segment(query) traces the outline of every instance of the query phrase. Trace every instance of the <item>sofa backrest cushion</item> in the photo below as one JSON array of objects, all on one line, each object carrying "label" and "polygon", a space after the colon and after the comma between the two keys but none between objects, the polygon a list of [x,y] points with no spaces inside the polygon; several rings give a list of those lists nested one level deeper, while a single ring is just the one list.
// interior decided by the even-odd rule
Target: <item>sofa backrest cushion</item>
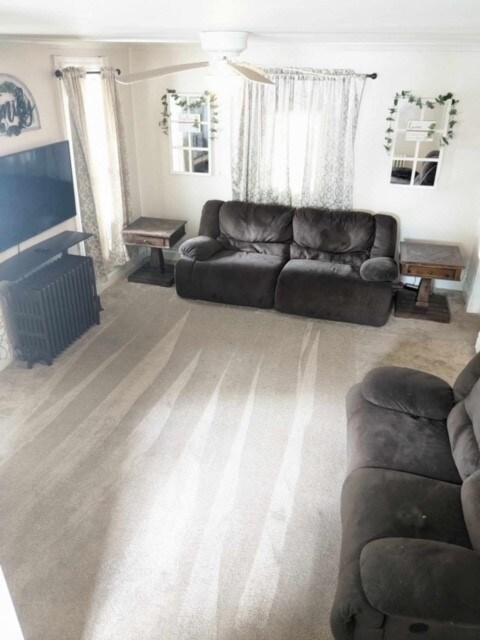
[{"label": "sofa backrest cushion", "polygon": [[463,513],[472,546],[475,551],[480,552],[480,471],[477,471],[468,477],[462,485],[461,492],[461,497]]},{"label": "sofa backrest cushion", "polygon": [[334,211],[311,208],[298,208],[295,213],[293,221],[293,237],[294,243],[302,247],[335,254],[344,253],[366,252],[369,256],[370,250],[373,244],[375,235],[375,226],[374,217],[367,212],[345,211]]},{"label": "sofa backrest cushion", "polygon": [[363,263],[369,258],[369,252],[365,251],[344,253],[339,253],[327,252],[299,245],[297,243],[293,242],[290,247],[290,259],[306,259],[332,263],[349,265],[358,271]]},{"label": "sofa backrest cushion", "polygon": [[374,216],[375,224],[375,236],[373,245],[371,249],[370,256],[371,258],[380,257],[386,257],[395,258],[396,245],[397,241],[397,221],[393,216],[385,214],[377,214]]},{"label": "sofa backrest cushion", "polygon": [[474,386],[480,378],[480,353],[471,359],[458,376],[453,386],[454,396],[455,400],[458,401],[462,400],[470,393]]},{"label": "sofa backrest cushion", "polygon": [[219,211],[219,240],[228,242],[237,241],[244,243],[290,243],[292,239],[292,230],[293,208],[287,206],[258,204],[232,201],[223,203]]},{"label": "sofa backrest cushion", "polygon": [[468,395],[462,400],[456,404],[448,416],[447,425],[453,456],[459,473],[463,480],[465,479],[480,469],[480,381],[477,381]]}]

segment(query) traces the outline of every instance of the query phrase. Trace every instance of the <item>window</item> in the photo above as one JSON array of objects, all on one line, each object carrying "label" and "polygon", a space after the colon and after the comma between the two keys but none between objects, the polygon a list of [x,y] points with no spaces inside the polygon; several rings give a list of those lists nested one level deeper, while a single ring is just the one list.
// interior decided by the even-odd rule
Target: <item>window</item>
[{"label": "window", "polygon": [[208,176],[211,172],[211,131],[210,96],[203,94],[181,94],[171,93],[169,96],[170,126],[171,163],[172,173],[202,174]]}]

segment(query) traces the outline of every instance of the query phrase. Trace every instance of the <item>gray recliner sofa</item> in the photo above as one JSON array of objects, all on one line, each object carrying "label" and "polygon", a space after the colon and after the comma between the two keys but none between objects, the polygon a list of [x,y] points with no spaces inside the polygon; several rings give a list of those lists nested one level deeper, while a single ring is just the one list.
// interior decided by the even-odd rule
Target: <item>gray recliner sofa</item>
[{"label": "gray recliner sofa", "polygon": [[432,640],[473,640],[480,637],[480,356],[476,355],[460,374],[452,388],[440,378],[417,370],[395,367],[381,367],[370,372],[361,383],[351,389],[347,398],[348,432],[348,473],[342,492],[342,546],[337,590],[331,616],[332,631],[336,640],[405,640],[419,636]]},{"label": "gray recliner sofa", "polygon": [[355,211],[330,211],[318,209],[211,200],[203,208],[198,236],[181,244],[175,279],[177,292],[181,297],[265,308],[274,308],[282,312],[377,326],[384,325],[390,314],[392,302],[392,282],[399,274],[394,258],[397,230],[396,221],[392,216]]}]

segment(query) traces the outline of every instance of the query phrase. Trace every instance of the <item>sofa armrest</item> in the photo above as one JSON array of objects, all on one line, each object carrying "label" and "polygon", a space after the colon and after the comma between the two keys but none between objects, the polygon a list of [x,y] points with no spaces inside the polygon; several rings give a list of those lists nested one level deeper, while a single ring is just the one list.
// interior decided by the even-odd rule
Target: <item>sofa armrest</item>
[{"label": "sofa armrest", "polygon": [[365,281],[392,282],[398,277],[398,267],[396,262],[392,258],[386,257],[374,257],[363,262],[360,268],[360,275]]},{"label": "sofa armrest", "polygon": [[400,538],[385,538],[370,542],[363,548],[360,558],[360,571],[363,589],[367,599],[373,608],[387,615],[404,618],[417,619],[424,621],[458,625],[468,627],[480,627],[480,554],[463,547],[436,541]]},{"label": "sofa armrest", "polygon": [[180,246],[179,250],[180,254],[189,258],[199,260],[207,260],[224,247],[215,239],[208,236],[199,236],[187,240]]},{"label": "sofa armrest", "polygon": [[425,418],[445,421],[454,403],[452,389],[445,381],[431,374],[417,370],[408,368],[390,366],[375,368],[367,374],[361,384],[362,394],[366,400],[377,406]]}]

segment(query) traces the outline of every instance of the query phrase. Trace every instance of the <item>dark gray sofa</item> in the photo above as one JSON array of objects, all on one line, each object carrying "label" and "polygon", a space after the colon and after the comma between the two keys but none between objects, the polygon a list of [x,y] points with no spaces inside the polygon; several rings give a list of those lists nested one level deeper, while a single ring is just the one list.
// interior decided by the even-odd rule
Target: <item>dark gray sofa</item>
[{"label": "dark gray sofa", "polygon": [[198,236],[181,244],[175,279],[177,292],[181,297],[265,308],[275,307],[280,312],[379,326],[385,324],[389,316],[392,302],[392,282],[399,274],[394,258],[397,230],[395,218],[387,215],[350,211],[330,211],[318,209],[211,200],[203,208]]},{"label": "dark gray sofa", "polygon": [[350,389],[347,400],[348,432],[348,474],[342,492],[342,546],[337,590],[331,616],[332,631],[336,640],[404,640],[418,636],[432,640],[473,640],[480,637],[480,356],[476,355],[460,375],[452,388],[440,378],[416,370],[396,367],[381,367],[370,372],[361,383]]}]

